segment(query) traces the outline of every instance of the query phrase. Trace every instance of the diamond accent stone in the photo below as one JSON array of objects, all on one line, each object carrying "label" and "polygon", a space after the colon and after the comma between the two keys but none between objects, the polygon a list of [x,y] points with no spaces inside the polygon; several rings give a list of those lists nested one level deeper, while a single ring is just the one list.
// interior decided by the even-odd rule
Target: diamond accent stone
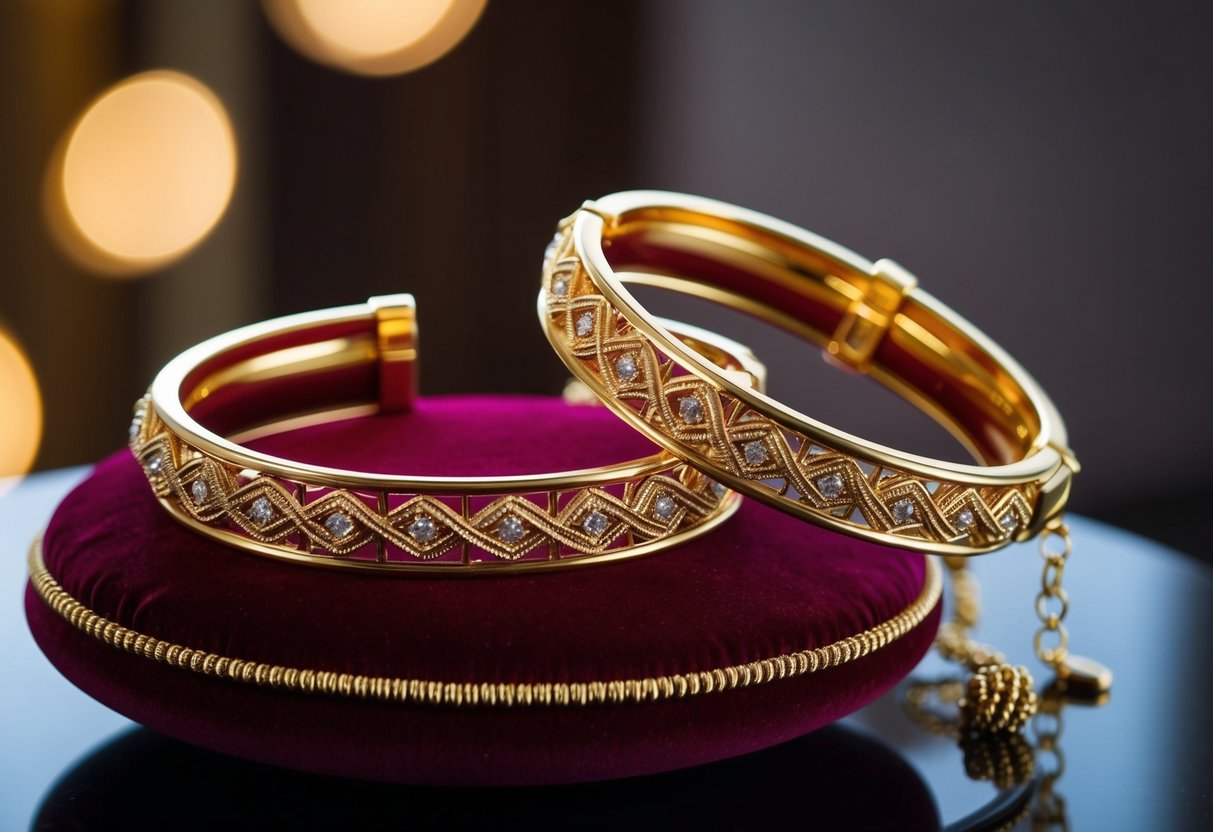
[{"label": "diamond accent stone", "polygon": [[753,466],[757,466],[767,461],[768,457],[768,452],[764,443],[759,440],[746,442],[742,447],[744,457],[747,464]]},{"label": "diamond accent stone", "polygon": [[129,439],[132,443],[137,439],[140,433],[143,421],[141,416],[136,416],[129,428],[128,433]]},{"label": "diamond accent stone", "polygon": [[957,530],[964,531],[971,527],[975,518],[973,512],[969,509],[964,509],[956,515],[954,522]]},{"label": "diamond accent stone", "polygon": [[576,321],[575,328],[577,336],[581,337],[585,337],[589,335],[593,332],[594,324],[594,318],[592,312],[587,311],[578,317]]},{"label": "diamond accent stone", "polygon": [[408,534],[417,542],[423,544],[430,542],[436,537],[438,529],[435,523],[427,515],[418,515],[408,528]]},{"label": "diamond accent stone", "polygon": [[1015,531],[1019,525],[1019,519],[1012,513],[1008,512],[1001,517],[999,521],[999,525],[1005,532],[1010,533]]},{"label": "diamond accent stone", "polygon": [[662,494],[654,501],[653,513],[655,517],[661,520],[669,520],[674,514],[677,508],[675,500],[668,494]]},{"label": "diamond accent stone", "polygon": [[341,512],[335,512],[325,519],[325,526],[336,538],[345,538],[352,530],[354,525],[351,519],[345,514]]},{"label": "diamond accent stone", "polygon": [[523,538],[525,532],[525,528],[521,520],[517,517],[513,515],[509,515],[500,523],[496,531],[498,538],[507,543],[515,543],[519,541]]},{"label": "diamond accent stone", "polygon": [[154,474],[158,474],[162,471],[163,465],[163,458],[159,453],[149,458],[146,464],[148,471]]},{"label": "diamond accent stone", "polygon": [[582,523],[583,529],[591,535],[598,536],[605,532],[609,522],[607,516],[595,510],[585,517]]},{"label": "diamond accent stone", "polygon": [[264,497],[258,497],[252,504],[248,512],[249,518],[259,526],[264,526],[274,517],[274,511],[272,506],[268,499]]},{"label": "diamond accent stone", "polygon": [[911,521],[915,513],[915,507],[912,501],[908,499],[902,499],[893,504],[892,509],[893,520],[899,525],[903,525]]},{"label": "diamond accent stone", "polygon": [[622,381],[627,382],[631,382],[638,376],[639,370],[636,361],[635,356],[630,353],[619,358],[614,364],[617,377]]},{"label": "diamond accent stone", "polygon": [[688,424],[697,424],[702,422],[704,418],[704,409],[703,404],[697,396],[689,396],[679,399],[679,414],[683,421]]},{"label": "diamond accent stone", "polygon": [[728,490],[724,484],[714,481],[711,486],[711,490],[714,496],[721,500],[725,496]]},{"label": "diamond accent stone", "polygon": [[191,494],[195,503],[199,505],[203,504],[207,499],[209,495],[209,485],[203,480],[199,479],[194,481],[190,487]]},{"label": "diamond accent stone", "polygon": [[567,297],[569,285],[567,275],[561,274],[553,277],[551,285],[551,292],[554,297]]},{"label": "diamond accent stone", "polygon": [[834,499],[840,496],[844,487],[844,483],[840,475],[836,474],[830,474],[818,478],[815,483],[820,493],[827,499]]}]

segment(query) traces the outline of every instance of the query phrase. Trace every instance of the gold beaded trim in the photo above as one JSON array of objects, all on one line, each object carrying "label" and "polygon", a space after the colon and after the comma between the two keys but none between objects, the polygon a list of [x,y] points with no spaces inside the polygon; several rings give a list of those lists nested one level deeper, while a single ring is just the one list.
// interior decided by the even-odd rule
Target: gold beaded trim
[{"label": "gold beaded trim", "polygon": [[31,582],[42,600],[74,628],[113,647],[163,664],[222,679],[302,693],[331,695],[408,704],[468,706],[593,705],[672,699],[741,688],[808,674],[854,661],[882,648],[915,629],[939,602],[942,584],[939,569],[933,558],[928,558],[923,587],[917,599],[894,616],[858,634],[824,646],[744,664],[673,675],[591,682],[487,683],[450,682],[393,677],[381,677],[279,666],[221,656],[210,652],[164,641],[128,628],[100,616],[71,596],[48,571],[42,559],[41,534],[31,545],[28,561]]}]

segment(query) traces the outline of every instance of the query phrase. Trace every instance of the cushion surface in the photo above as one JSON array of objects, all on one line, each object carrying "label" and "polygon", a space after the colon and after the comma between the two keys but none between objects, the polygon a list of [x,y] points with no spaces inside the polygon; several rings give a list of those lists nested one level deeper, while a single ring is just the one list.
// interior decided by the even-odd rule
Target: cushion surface
[{"label": "cushion surface", "polygon": [[[140,468],[126,450],[106,460],[60,504],[43,540],[44,565],[67,593],[94,612],[139,633],[228,657],[310,669],[447,682],[538,683],[632,679],[714,670],[830,644],[882,623],[911,606],[924,590],[924,558],[822,530],[748,501],[734,518],[706,537],[649,557],[541,574],[452,578],[349,573],[280,562],[221,546],[180,526],[157,504]],[[147,726],[205,747],[307,771],[420,783],[497,784],[572,782],[664,771],[744,753],[806,733],[868,703],[908,672],[932,643],[939,608],[914,630],[870,654],[827,670],[722,692],[658,701],[598,706],[432,706],[300,693],[207,677],[115,649],[74,628],[31,591],[26,596],[30,627],[43,650],[68,678],[99,700]],[[452,397],[422,400],[414,413],[363,418],[259,440],[259,449],[320,464],[422,475],[520,474],[594,466],[648,455],[655,448],[604,409],[533,397]]]}]

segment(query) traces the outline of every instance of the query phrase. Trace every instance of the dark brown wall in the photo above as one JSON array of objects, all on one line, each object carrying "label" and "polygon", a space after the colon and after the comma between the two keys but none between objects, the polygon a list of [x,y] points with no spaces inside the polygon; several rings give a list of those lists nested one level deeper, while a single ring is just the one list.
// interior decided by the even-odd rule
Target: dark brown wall
[{"label": "dark brown wall", "polygon": [[338,74],[304,60],[269,34],[270,124],[274,311],[292,311],[356,302],[368,295],[407,291],[417,296],[422,336],[422,388],[429,393],[480,391],[558,391],[566,374],[536,325],[535,298],[540,259],[557,221],[591,195],[634,185],[639,12],[636,3],[612,3],[609,16],[596,4],[553,2],[492,2],[464,44],[436,64],[397,79],[371,80]]}]

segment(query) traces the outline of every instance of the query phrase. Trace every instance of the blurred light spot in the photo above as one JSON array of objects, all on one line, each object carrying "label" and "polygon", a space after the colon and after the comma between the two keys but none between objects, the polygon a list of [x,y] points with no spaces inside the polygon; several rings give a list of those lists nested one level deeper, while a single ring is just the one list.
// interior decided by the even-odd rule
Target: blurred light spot
[{"label": "blurred light spot", "polygon": [[47,206],[52,228],[67,251],[92,270],[114,274],[132,274],[153,270],[181,257],[207,236],[225,212],[235,184],[237,151],[233,132],[223,104],[207,87],[189,76],[169,71],[155,71],[133,76],[110,88],[87,108],[52,159],[47,182]]},{"label": "blurred light spot", "polygon": [[437,60],[461,41],[479,17],[487,0],[346,0],[340,3],[329,0],[264,0],[267,15],[281,35],[297,50],[314,60],[355,73],[369,75],[391,75],[411,71]]},{"label": "blurred light spot", "polygon": [[41,438],[43,413],[40,393],[33,370],[24,353],[8,334],[0,329],[0,496],[9,491],[30,468],[36,455]]}]

